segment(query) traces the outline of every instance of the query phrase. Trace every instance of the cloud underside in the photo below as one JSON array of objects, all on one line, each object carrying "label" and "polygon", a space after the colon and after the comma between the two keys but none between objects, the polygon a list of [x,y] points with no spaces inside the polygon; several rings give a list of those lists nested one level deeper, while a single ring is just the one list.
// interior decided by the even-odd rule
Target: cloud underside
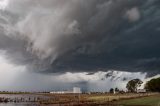
[{"label": "cloud underside", "polygon": [[148,72],[150,75],[159,73],[160,65],[160,41],[159,43],[160,35],[159,36],[160,28],[160,6],[159,8],[160,2],[157,0],[102,0],[66,0],[39,0],[35,1],[31,0],[9,0],[7,6],[1,10],[0,15],[0,49],[5,52],[5,57],[14,64],[19,65],[24,65],[28,67],[28,70],[47,73],[62,73],[67,71],[78,72],[95,72],[98,70],[119,70],[135,72]]}]

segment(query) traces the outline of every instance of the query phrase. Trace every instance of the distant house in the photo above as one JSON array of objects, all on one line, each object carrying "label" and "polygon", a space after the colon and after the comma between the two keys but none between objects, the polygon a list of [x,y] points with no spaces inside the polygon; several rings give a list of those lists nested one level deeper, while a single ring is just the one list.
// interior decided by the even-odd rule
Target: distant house
[{"label": "distant house", "polygon": [[147,92],[146,89],[139,89],[138,88],[137,93],[146,93]]}]

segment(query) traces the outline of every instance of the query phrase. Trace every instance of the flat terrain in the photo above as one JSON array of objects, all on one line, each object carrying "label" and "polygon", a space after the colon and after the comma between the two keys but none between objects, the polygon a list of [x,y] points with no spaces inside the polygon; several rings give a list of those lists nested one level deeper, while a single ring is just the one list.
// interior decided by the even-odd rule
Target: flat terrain
[{"label": "flat terrain", "polygon": [[[0,94],[0,104],[3,104],[6,100],[7,102],[7,104],[24,103],[32,103],[39,104],[39,106],[55,106],[59,105],[66,106],[104,106],[160,106],[160,94],[156,93],[138,94],[131,94],[127,93],[123,94],[85,94],[57,94],[37,93],[31,94],[33,93],[27,94],[15,94],[11,93],[13,94]],[[6,98],[8,99],[5,99]]]},{"label": "flat terrain", "polygon": [[[58,96],[59,100],[58,98],[59,103],[70,103],[70,100],[71,102],[76,104],[77,103],[81,105],[79,106],[100,106],[98,105],[105,106],[109,105],[116,106],[120,106],[118,105],[125,106],[160,106],[160,94],[154,93],[149,93],[147,94],[115,94],[117,95],[109,94],[83,94],[77,95],[79,94],[72,95],[74,94],[67,95],[69,94],[63,95],[50,95],[50,94],[47,96],[53,96],[57,98]],[[47,101],[42,102],[48,104]],[[54,100],[51,102],[54,103]]]}]

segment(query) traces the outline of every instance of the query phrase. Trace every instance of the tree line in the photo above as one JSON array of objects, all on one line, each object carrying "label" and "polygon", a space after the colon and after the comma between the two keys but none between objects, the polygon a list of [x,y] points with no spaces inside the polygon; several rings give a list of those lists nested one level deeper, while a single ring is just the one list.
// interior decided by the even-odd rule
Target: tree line
[{"label": "tree line", "polygon": [[[146,83],[144,87],[145,90],[146,88],[146,91],[153,92],[160,92],[160,76],[159,78],[155,78],[148,81]],[[143,83],[144,82],[139,79],[133,79],[129,81],[128,82],[126,86],[126,87],[129,93],[130,92],[137,92],[138,88],[141,87],[141,86]],[[110,94],[111,93],[115,92],[113,91],[117,92],[120,90],[117,88],[113,89],[112,87],[110,90]]]},{"label": "tree line", "polygon": [[152,79],[146,83],[145,88],[146,89],[153,92],[160,92],[160,77],[158,78],[156,78]]}]

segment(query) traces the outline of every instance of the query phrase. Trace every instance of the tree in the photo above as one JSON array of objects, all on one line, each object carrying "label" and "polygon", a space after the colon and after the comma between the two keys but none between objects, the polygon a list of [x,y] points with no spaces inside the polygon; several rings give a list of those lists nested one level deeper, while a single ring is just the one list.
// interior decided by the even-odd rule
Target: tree
[{"label": "tree", "polygon": [[115,88],[115,92],[119,92],[119,89],[117,88]]},{"label": "tree", "polygon": [[145,89],[146,89],[153,92],[160,92],[160,77],[158,78],[156,78],[152,79],[145,84]]},{"label": "tree", "polygon": [[127,88],[129,92],[136,92],[138,87],[140,87],[143,82],[139,79],[134,79],[132,80],[131,80],[127,83],[126,88]]},{"label": "tree", "polygon": [[114,89],[112,87],[110,90],[110,93],[114,93]]}]

